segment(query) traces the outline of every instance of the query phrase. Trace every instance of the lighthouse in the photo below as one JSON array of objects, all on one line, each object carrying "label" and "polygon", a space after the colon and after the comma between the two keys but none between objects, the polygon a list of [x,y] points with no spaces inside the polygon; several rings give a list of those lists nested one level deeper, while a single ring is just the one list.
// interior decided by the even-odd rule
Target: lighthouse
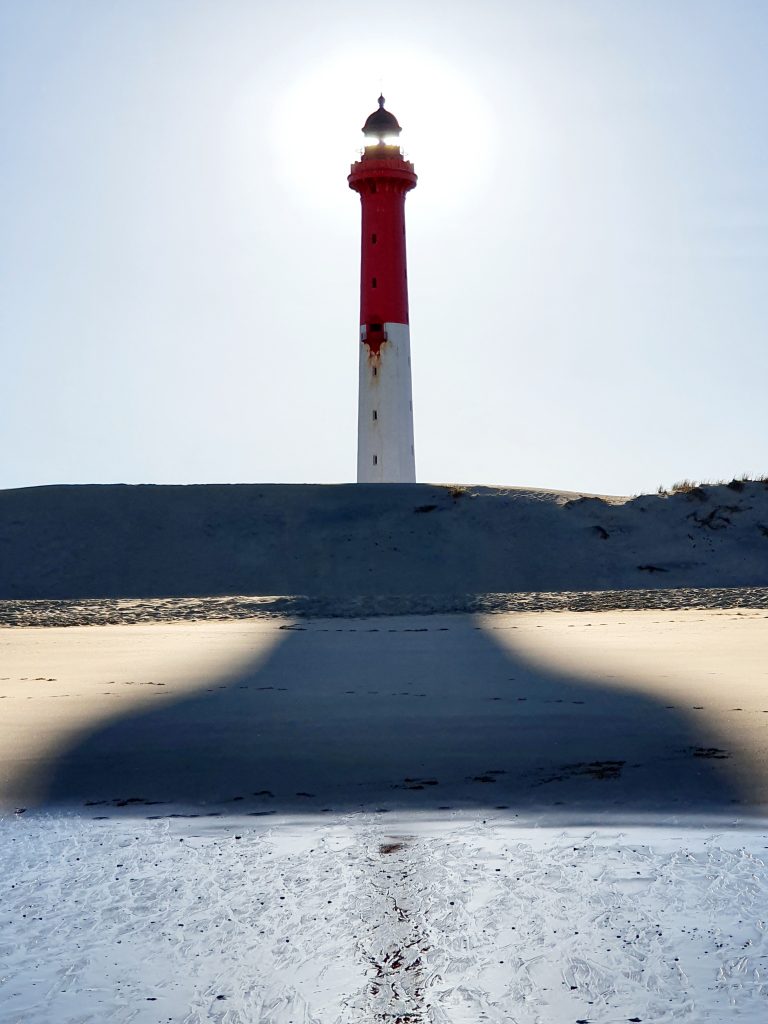
[{"label": "lighthouse", "polygon": [[399,146],[400,126],[395,116],[384,108],[384,96],[379,96],[378,109],[368,117],[362,130],[366,141],[361,158],[352,165],[348,183],[361,197],[361,276],[357,483],[415,482],[415,468],[405,226],[405,194],[416,186],[417,178],[412,164],[404,159]]}]

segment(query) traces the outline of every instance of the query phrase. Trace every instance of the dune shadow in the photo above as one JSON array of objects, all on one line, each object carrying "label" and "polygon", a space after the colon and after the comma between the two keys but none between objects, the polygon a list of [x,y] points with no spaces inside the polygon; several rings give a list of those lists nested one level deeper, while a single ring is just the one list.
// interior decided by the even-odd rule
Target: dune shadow
[{"label": "dune shadow", "polygon": [[496,642],[470,617],[308,621],[291,627],[269,658],[183,698],[165,697],[162,707],[130,713],[91,733],[60,755],[46,789],[45,806],[145,806],[160,801],[191,813],[216,810],[261,815],[279,812],[322,813],[361,810],[500,808],[512,814],[543,811],[582,821],[607,812],[627,819],[649,812],[710,814],[734,811],[734,804],[750,802],[732,774],[737,753],[718,750],[716,738],[686,714],[644,694],[548,670]]}]

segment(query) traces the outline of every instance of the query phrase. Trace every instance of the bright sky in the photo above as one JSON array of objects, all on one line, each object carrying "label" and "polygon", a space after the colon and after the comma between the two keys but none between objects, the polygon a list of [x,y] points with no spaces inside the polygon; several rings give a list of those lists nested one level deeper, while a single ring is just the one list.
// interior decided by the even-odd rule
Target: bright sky
[{"label": "bright sky", "polygon": [[345,180],[380,88],[404,127],[403,141],[421,179],[407,201],[417,472],[419,480],[522,485],[633,494],[678,480],[768,471],[766,380],[768,376],[768,4],[763,0],[430,0],[368,4],[323,0],[0,0],[0,487],[59,482],[350,481],[355,474],[358,335],[359,200]]}]

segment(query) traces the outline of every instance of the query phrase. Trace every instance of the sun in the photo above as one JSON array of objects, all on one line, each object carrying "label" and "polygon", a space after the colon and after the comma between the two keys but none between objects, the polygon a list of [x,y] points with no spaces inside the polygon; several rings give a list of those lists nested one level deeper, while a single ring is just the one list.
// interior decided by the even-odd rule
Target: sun
[{"label": "sun", "polygon": [[386,50],[386,58],[378,61],[362,53],[343,51],[308,67],[276,105],[273,127],[273,139],[285,177],[311,206],[323,206],[344,186],[348,165],[358,157],[363,141],[361,127],[368,114],[375,109],[380,91],[386,98],[386,108],[395,114],[403,129],[400,140],[405,156],[413,161],[423,187],[419,197],[422,210],[444,212],[464,203],[475,189],[482,188],[490,170],[493,129],[490,105],[460,71],[428,53]]}]

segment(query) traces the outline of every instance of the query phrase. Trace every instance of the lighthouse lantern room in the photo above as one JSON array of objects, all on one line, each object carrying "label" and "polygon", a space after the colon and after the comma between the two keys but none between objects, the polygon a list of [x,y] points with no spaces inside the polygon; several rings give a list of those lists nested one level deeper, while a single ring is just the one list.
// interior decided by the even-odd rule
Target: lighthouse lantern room
[{"label": "lighthouse lantern room", "polygon": [[397,482],[415,482],[415,469],[405,227],[405,195],[416,186],[417,178],[411,163],[404,159],[399,146],[400,124],[384,106],[384,96],[379,96],[379,108],[368,117],[363,128],[365,145],[361,158],[351,166],[348,186],[360,194],[362,211],[360,332],[357,482],[362,483]]}]

